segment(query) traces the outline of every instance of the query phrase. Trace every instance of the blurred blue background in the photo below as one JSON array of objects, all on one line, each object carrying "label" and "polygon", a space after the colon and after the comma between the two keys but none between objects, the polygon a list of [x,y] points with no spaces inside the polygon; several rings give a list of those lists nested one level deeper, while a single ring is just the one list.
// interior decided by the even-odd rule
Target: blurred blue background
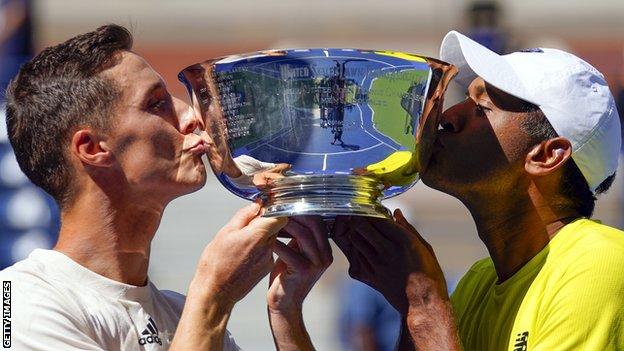
[{"label": "blurred blue background", "polygon": [[[145,57],[163,76],[173,94],[187,100],[183,86],[177,82],[176,75],[181,68],[211,57],[270,48],[319,47],[352,47],[404,51],[437,57],[439,44],[447,30],[458,29],[500,53],[522,48],[543,46],[567,49],[586,59],[604,73],[623,110],[624,96],[624,2],[620,0],[585,1],[575,0],[518,0],[501,2],[456,0],[388,0],[384,2],[365,0],[269,1],[238,0],[226,2],[185,0],[173,1],[157,0],[111,1],[73,0],[0,0],[0,86],[3,90],[22,62],[44,47],[107,23],[117,23],[130,27],[135,37],[135,51]],[[345,258],[335,249],[335,261],[313,290],[304,307],[305,321],[318,350],[386,350],[384,341],[397,330],[382,330],[396,320],[375,294],[349,280]],[[203,247],[244,201],[227,192],[212,175],[202,190],[173,202],[167,210],[153,244],[150,277],[161,288],[185,293]],[[51,247],[56,239],[59,224],[58,211],[49,197],[31,185],[19,170],[7,140],[3,108],[0,108],[0,249],[0,266],[4,267],[26,256],[36,247]],[[410,191],[385,203],[391,209],[399,207],[433,246],[445,272],[450,290],[474,261],[486,255],[468,212],[457,200],[419,184]],[[265,294],[268,283],[265,278],[235,309],[228,327],[240,345],[247,350],[274,350],[265,312]],[[622,228],[623,172],[621,168],[613,189],[598,201],[595,217],[610,225]],[[463,92],[452,86],[445,102],[449,105],[463,98]]]}]

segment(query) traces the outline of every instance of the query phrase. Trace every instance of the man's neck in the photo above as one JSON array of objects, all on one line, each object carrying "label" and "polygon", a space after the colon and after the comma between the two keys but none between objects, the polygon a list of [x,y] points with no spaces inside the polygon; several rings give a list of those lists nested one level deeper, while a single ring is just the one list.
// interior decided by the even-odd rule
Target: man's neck
[{"label": "man's neck", "polygon": [[54,249],[63,253],[79,264],[96,273],[116,281],[137,286],[146,285],[151,241],[155,234],[161,219],[164,207],[159,205],[148,205],[144,203],[124,201],[120,203],[112,204],[109,198],[98,192],[79,198],[70,208],[62,213],[61,218],[62,223],[58,241]]},{"label": "man's neck", "polygon": [[493,261],[498,277],[498,283],[502,283],[511,277],[542,250],[564,225],[581,216],[575,213],[555,210],[538,194],[532,193],[523,198],[512,199],[508,198],[503,201],[476,201],[467,206],[472,215],[476,225],[479,236],[486,246]]}]

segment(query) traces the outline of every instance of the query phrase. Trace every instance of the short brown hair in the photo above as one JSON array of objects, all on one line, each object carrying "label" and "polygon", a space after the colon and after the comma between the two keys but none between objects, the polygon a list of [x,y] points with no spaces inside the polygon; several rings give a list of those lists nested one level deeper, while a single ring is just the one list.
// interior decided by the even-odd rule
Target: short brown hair
[{"label": "short brown hair", "polygon": [[116,101],[122,93],[112,80],[101,77],[100,72],[117,64],[119,60],[119,52],[131,50],[133,39],[131,33],[122,26],[112,24],[101,27],[94,31],[74,37],[60,44],[47,48],[22,67],[7,89],[7,128],[10,141],[21,169],[32,182],[50,194],[62,209],[70,203],[76,189],[72,182],[73,170],[68,161],[67,148],[71,135],[78,127],[89,127],[102,131],[109,131]]},{"label": "short brown hair", "polygon": [[[591,191],[585,178],[573,159],[569,159],[564,165],[562,178],[560,186],[560,195],[556,202],[559,207],[571,208],[584,217],[591,218],[595,207],[596,196]],[[526,118],[521,121],[521,128],[537,143],[546,140],[558,137],[558,135],[542,111],[537,106],[527,103],[525,110],[527,114]],[[615,173],[603,181],[596,190],[596,195],[606,192],[611,186],[615,178]]]}]

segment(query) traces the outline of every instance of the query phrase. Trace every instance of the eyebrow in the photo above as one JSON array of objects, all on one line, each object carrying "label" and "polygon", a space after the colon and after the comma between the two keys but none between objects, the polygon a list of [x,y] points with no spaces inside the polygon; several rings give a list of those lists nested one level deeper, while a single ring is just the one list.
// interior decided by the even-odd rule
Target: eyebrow
[{"label": "eyebrow", "polygon": [[149,98],[153,93],[155,91],[159,89],[163,88],[167,89],[165,84],[162,80],[158,80],[158,81],[153,83],[144,94],[143,93],[140,100],[142,104],[145,100]]},{"label": "eyebrow", "polygon": [[147,91],[143,96],[143,97],[147,97],[147,96],[152,94],[155,91],[159,89],[166,89],[167,87],[163,81],[162,80],[158,80],[158,81],[151,85]]}]

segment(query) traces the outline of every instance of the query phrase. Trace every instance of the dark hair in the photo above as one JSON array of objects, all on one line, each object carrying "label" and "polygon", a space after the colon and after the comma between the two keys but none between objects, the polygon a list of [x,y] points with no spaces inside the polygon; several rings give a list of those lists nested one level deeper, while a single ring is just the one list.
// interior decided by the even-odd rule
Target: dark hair
[{"label": "dark hair", "polygon": [[110,79],[102,77],[99,73],[117,64],[120,58],[119,52],[131,50],[133,39],[129,31],[121,26],[112,24],[101,27],[94,31],[74,37],[58,45],[47,48],[30,61],[22,66],[18,74],[11,82],[7,90],[7,128],[10,141],[21,169],[32,182],[50,194],[62,209],[70,203],[74,195],[76,185],[72,182],[73,170],[67,158],[67,148],[71,134],[81,127],[88,127],[101,131],[109,131],[116,101],[121,93],[117,85]]},{"label": "dark hair", "polygon": [[[569,159],[563,167],[563,171],[562,180],[560,186],[560,198],[555,200],[555,205],[561,208],[572,208],[582,216],[590,218],[594,210],[596,198],[590,189],[588,183],[580,170],[573,160]],[[536,105],[530,105],[525,108],[528,116],[521,121],[521,129],[538,142],[558,137],[558,135],[541,110]],[[596,195],[606,192],[612,184],[615,178],[615,173],[605,179],[596,189]]]}]

